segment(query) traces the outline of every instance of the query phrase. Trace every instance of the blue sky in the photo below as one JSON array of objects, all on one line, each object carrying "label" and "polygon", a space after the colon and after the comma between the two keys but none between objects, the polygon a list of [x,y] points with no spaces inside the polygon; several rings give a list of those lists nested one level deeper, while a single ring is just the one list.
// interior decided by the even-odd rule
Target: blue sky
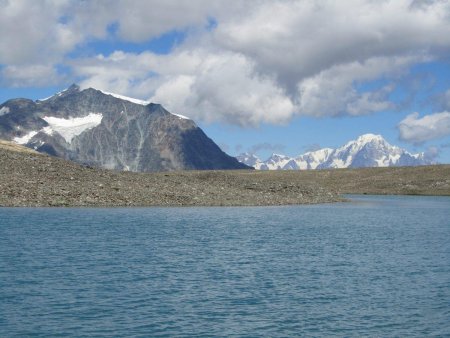
[{"label": "blue sky", "polygon": [[412,152],[428,152],[436,155],[436,161],[450,164],[450,1],[397,0],[378,2],[362,0],[350,0],[346,2],[295,0],[253,2],[236,0],[232,2],[208,0],[176,1],[49,1],[0,1],[0,102],[17,97],[36,99],[50,96],[73,83],[161,103],[170,111],[191,117],[223,149],[233,155],[250,150],[264,159],[274,152],[294,156],[319,147],[338,147],[364,133],[382,134],[390,143],[403,147]]}]

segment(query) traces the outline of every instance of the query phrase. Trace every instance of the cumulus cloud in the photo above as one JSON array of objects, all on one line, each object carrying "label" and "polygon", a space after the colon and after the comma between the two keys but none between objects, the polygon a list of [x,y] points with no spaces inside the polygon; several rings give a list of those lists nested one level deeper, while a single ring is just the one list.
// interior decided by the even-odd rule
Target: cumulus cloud
[{"label": "cumulus cloud", "polygon": [[[92,1],[58,0],[0,0],[0,62],[2,66],[1,80],[18,86],[43,85],[46,78],[56,82],[61,79],[55,71],[57,64],[69,67],[73,80],[79,79],[83,85],[160,102],[172,110],[204,121],[220,121],[243,126],[253,126],[263,123],[287,123],[294,115],[324,116],[363,115],[396,108],[390,97],[400,78],[405,77],[413,65],[440,58],[450,52],[450,1],[393,0],[381,1],[363,0],[333,1],[289,0],[227,1],[217,0],[188,0],[146,1],[106,0]],[[108,55],[92,55],[92,49],[84,50],[84,46],[94,46],[96,40],[142,43],[172,31],[180,31],[187,37],[167,55],[158,55],[149,51],[134,53],[118,50]],[[364,87],[365,84],[377,81],[380,85]]]},{"label": "cumulus cloud", "polygon": [[[280,123],[287,122],[292,116],[294,112],[294,105],[274,80],[268,77],[262,76],[253,71],[254,66],[251,60],[242,55],[234,53],[224,53],[218,54],[200,53],[195,55],[200,59],[198,65],[192,74],[168,76],[156,91],[151,100],[158,102],[167,102],[167,105],[176,111],[184,110],[190,116],[196,117],[208,122],[217,121],[227,121],[241,126],[250,125],[256,125],[262,122],[269,123]],[[177,96],[173,95],[174,92],[180,94]]]},{"label": "cumulus cloud", "polygon": [[384,77],[388,77],[392,78],[400,76],[410,65],[421,60],[427,59],[426,55],[415,55],[417,56],[387,57],[379,57],[371,58],[363,62],[353,62],[334,66],[322,71],[315,75],[301,80],[298,85],[298,108],[301,114],[316,116],[334,116],[347,114],[355,116],[362,115],[393,108],[393,103],[389,101],[388,96],[394,88],[392,84],[383,86],[374,90],[366,92],[358,91],[354,84],[362,83]]},{"label": "cumulus cloud", "polygon": [[[157,66],[157,55],[145,52],[139,55],[126,53],[121,51],[117,51],[106,57],[100,54],[93,58],[80,59],[71,62],[72,69],[76,77],[84,79],[79,83],[82,88],[91,87],[133,96],[141,98],[142,94],[137,86],[150,77],[150,71]],[[151,89],[147,89],[145,94],[148,96]]]},{"label": "cumulus cloud", "polygon": [[254,60],[238,53],[197,47],[191,50],[180,48],[168,55],[158,55],[148,52],[139,54],[115,52],[108,56],[101,55],[73,63],[76,74],[85,79],[82,83],[83,87],[93,87],[151,100],[163,104],[169,109],[207,122],[220,121],[242,126],[253,126],[263,123],[283,124],[289,121],[294,115],[327,116],[337,116],[346,114],[357,116],[393,108],[393,103],[387,98],[394,88],[393,84],[387,84],[375,90],[363,92],[359,91],[354,87],[355,83],[362,83],[388,75],[392,78],[401,76],[412,63],[428,59],[426,55],[405,56],[393,58],[381,57],[332,67],[312,77],[306,78],[299,82],[297,94],[293,96],[272,76],[258,72]]},{"label": "cumulus cloud", "polygon": [[439,138],[450,135],[450,112],[444,112],[426,115],[420,118],[418,112],[409,115],[398,124],[398,129],[400,134],[400,138],[404,141],[419,144],[430,140]]},{"label": "cumulus cloud", "polygon": [[[286,123],[294,113],[294,105],[274,79],[254,72],[254,65],[251,59],[236,53],[214,53],[205,49],[197,49],[192,51],[181,50],[169,55],[158,55],[146,52],[138,55],[134,54],[114,53],[108,57],[99,56],[94,60],[89,59],[73,65],[78,75],[87,78],[82,83],[83,87],[94,87],[130,95],[138,94],[139,97],[163,104],[172,111],[208,122],[220,121],[243,126],[256,125],[262,122],[269,123]],[[155,71],[149,74],[150,69]]]},{"label": "cumulus cloud", "polygon": [[112,19],[118,23],[118,33],[121,38],[128,41],[138,42],[145,41],[152,37],[156,37],[166,32],[173,30],[181,29],[192,26],[200,26],[208,24],[208,17],[213,14],[218,2],[209,0],[178,0],[154,1],[142,0],[134,1],[131,6],[128,0],[112,1],[113,10],[113,15]]},{"label": "cumulus cloud", "polygon": [[36,86],[43,85],[41,86],[52,85],[58,83],[61,78],[56,69],[52,65],[44,64],[33,64],[35,65],[8,66],[0,71],[0,84],[15,87],[25,86],[26,87]]},{"label": "cumulus cloud", "polygon": [[[12,67],[27,67],[36,69],[44,64],[51,68],[60,63],[67,62],[67,55],[79,48],[83,48],[87,43],[99,40],[119,40],[136,43],[148,41],[165,33],[195,27],[203,27],[207,25],[211,16],[224,5],[220,1],[198,0],[188,0],[149,1],[137,0],[132,2],[121,0],[82,1],[72,0],[45,0],[41,1],[25,0],[0,0],[0,65]],[[13,80],[15,85],[27,86],[32,85],[38,86],[45,84],[40,77],[32,78],[32,73],[25,80],[23,76],[7,79]],[[11,77],[15,72],[9,72]]]},{"label": "cumulus cloud", "polygon": [[[107,34],[116,34],[118,38],[125,41],[138,42],[147,41],[164,33],[189,27],[206,25],[210,16],[221,7],[219,1],[201,0],[184,0],[152,1],[136,0],[131,3],[126,0],[111,0],[89,1],[65,0],[45,0],[41,1],[25,0],[0,0],[0,44],[2,51],[0,55],[0,63],[14,63],[33,62],[37,59],[59,58],[66,53],[74,49],[76,45],[90,40],[107,38]],[[108,30],[115,25],[117,29],[112,33]]]},{"label": "cumulus cloud", "polygon": [[77,43],[81,42],[82,36],[79,31],[71,29],[69,25],[65,24],[61,20],[64,15],[69,8],[69,2],[53,0],[39,1],[13,0],[4,0],[0,2],[0,47],[1,51],[0,56],[0,63],[10,65],[41,64],[44,62],[58,61],[63,54],[73,49]]},{"label": "cumulus cloud", "polygon": [[261,72],[270,71],[277,75],[281,81],[295,90],[296,85],[299,79],[313,76],[336,65],[358,62],[381,56],[397,56],[424,50],[431,50],[444,46],[448,48],[450,41],[450,26],[448,22],[450,3],[445,1],[436,1],[424,3],[420,6],[411,6],[411,1],[406,0],[384,1],[350,0],[337,2],[330,0],[323,1],[266,1],[250,12],[243,12],[241,16],[235,17],[220,24],[215,32],[216,42],[228,49],[248,55],[255,59]]}]

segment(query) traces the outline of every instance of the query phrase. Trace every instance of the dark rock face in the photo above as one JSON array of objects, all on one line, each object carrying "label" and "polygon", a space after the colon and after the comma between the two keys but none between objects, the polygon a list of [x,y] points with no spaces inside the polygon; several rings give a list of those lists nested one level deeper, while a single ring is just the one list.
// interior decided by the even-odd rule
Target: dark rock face
[{"label": "dark rock face", "polygon": [[13,141],[42,152],[83,164],[110,169],[140,172],[163,171],[191,169],[249,169],[234,158],[224,153],[192,120],[169,113],[161,105],[150,103],[132,102],[124,98],[107,94],[92,88],[82,90],[74,84],[70,88],[47,99],[39,101],[33,101],[26,99],[12,99],[0,105],[0,138]]}]

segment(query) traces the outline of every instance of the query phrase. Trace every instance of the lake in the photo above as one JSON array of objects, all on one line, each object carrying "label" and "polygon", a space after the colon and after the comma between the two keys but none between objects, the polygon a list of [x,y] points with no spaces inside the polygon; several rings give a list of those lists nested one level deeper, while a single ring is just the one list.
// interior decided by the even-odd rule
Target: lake
[{"label": "lake", "polygon": [[349,196],[354,202],[308,206],[220,208],[15,208],[0,208],[0,336],[128,336],[449,336],[450,332],[450,197]]}]

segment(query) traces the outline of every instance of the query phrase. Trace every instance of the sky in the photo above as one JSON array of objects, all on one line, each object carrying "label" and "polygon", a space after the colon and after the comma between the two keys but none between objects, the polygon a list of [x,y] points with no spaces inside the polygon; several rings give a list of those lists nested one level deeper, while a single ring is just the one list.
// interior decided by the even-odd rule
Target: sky
[{"label": "sky", "polygon": [[440,163],[450,163],[450,0],[349,0],[343,1],[311,0],[168,0],[162,1],[132,0],[0,0],[0,102],[19,97],[34,99],[47,97],[75,83],[84,88],[91,87],[161,104],[171,112],[191,117],[226,153],[233,155],[250,151],[265,159],[273,152],[293,156],[323,147],[338,147],[365,133],[381,134],[387,141],[413,152],[425,152]]}]

